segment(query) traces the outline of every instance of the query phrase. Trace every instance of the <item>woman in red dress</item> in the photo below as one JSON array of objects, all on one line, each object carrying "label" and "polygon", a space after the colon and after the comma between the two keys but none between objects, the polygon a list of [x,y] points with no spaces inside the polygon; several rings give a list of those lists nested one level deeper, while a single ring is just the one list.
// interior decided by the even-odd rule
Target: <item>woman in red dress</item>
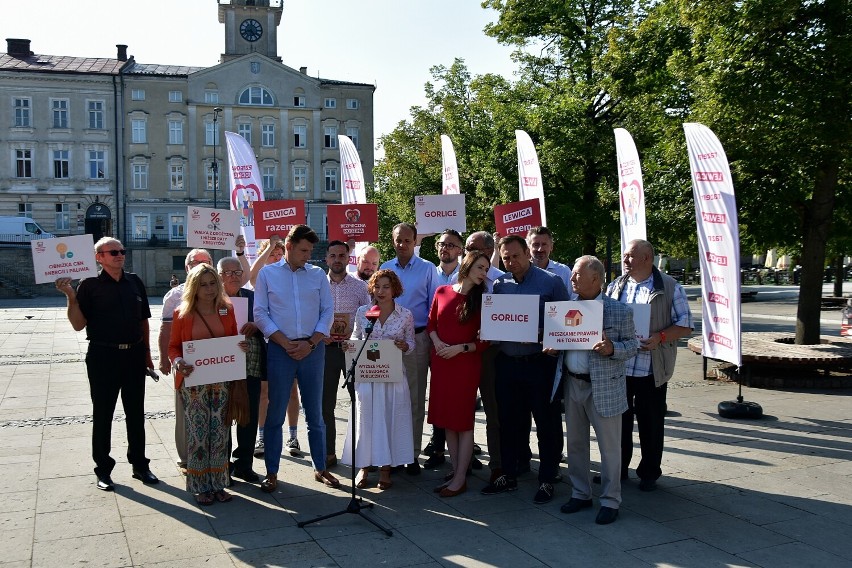
[{"label": "woman in red dress", "polygon": [[431,352],[431,374],[428,422],[446,430],[447,445],[454,465],[452,477],[439,490],[441,497],[453,497],[466,491],[466,474],[472,453],[475,404],[480,378],[482,342],[478,341],[482,295],[485,290],[485,277],[490,266],[489,258],[482,251],[474,251],[467,254],[460,264],[457,284],[441,286],[437,289],[431,306],[427,327],[433,346]]}]

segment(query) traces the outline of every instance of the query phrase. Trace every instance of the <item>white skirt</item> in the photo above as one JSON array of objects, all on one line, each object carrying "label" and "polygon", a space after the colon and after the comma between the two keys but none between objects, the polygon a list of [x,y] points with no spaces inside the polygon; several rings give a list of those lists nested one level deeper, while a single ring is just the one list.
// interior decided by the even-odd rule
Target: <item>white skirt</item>
[{"label": "white skirt", "polygon": [[[412,420],[411,404],[408,385],[404,378],[401,382],[389,383],[359,383],[355,385],[356,405],[356,423],[357,441],[355,447],[355,467],[382,466],[389,465],[394,466],[414,463]],[[341,462],[351,466],[352,419],[350,416]]]}]

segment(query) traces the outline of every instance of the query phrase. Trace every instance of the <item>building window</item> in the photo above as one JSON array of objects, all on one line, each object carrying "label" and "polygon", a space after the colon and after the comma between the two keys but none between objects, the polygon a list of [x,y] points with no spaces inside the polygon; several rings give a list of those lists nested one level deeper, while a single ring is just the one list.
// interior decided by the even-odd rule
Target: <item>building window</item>
[{"label": "building window", "polygon": [[70,161],[69,156],[69,150],[53,150],[53,156],[54,178],[59,179],[66,179],[70,177],[69,172]]},{"label": "building window", "polygon": [[294,125],[294,147],[299,148],[306,148],[306,133],[307,129],[306,125],[300,125],[296,124],[298,125]]},{"label": "building window", "polygon": [[55,100],[52,100],[53,128],[58,128],[65,129],[69,128],[69,115],[68,117],[69,101],[66,99],[59,99]]},{"label": "building window", "polygon": [[337,136],[338,130],[337,126],[326,126],[324,129],[324,148],[337,148]]},{"label": "building window", "polygon": [[357,110],[359,107],[359,103],[358,99],[347,99],[347,109],[353,110]]},{"label": "building window", "polygon": [[205,91],[204,96],[204,102],[210,104],[219,104],[219,95],[218,91]]},{"label": "building window", "polygon": [[21,178],[32,178],[32,151],[27,149],[19,149],[15,151],[16,153],[16,177]]},{"label": "building window", "polygon": [[15,127],[31,127],[31,99],[27,98],[14,98],[15,116]]},{"label": "building window", "polygon": [[303,166],[293,166],[293,192],[307,192],[307,167]]},{"label": "building window", "polygon": [[32,203],[18,203],[18,217],[24,217],[33,218],[33,208]]},{"label": "building window", "polygon": [[325,167],[324,170],[324,190],[327,192],[338,192],[338,168],[334,167]]},{"label": "building window", "polygon": [[170,222],[170,240],[182,241],[186,239],[185,232],[185,215],[177,214],[173,214],[169,216]]},{"label": "building window", "polygon": [[264,166],[262,169],[262,183],[264,192],[269,192],[275,190],[276,166]]},{"label": "building window", "polygon": [[184,166],[181,164],[172,164],[170,167],[170,190],[175,191],[182,191],[184,188]]},{"label": "building window", "polygon": [[143,89],[132,89],[131,92],[131,99],[135,101],[144,101],[145,99],[145,90]]},{"label": "building window", "polygon": [[57,203],[55,206],[55,229],[58,231],[70,231],[70,206],[66,203]]},{"label": "building window", "polygon": [[261,87],[248,87],[240,95],[239,100],[239,104],[244,105],[251,105],[272,106],[274,103],[272,95],[265,89]]},{"label": "building window", "polygon": [[334,98],[325,98],[324,103],[324,107],[328,109],[332,109],[336,108],[336,99]]},{"label": "building window", "polygon": [[89,172],[89,179],[106,179],[105,151],[97,150],[91,150],[88,152]]},{"label": "building window", "polygon": [[132,188],[135,190],[148,190],[148,164],[133,164],[132,169]]},{"label": "building window", "polygon": [[168,94],[169,102],[176,103],[182,102],[182,92],[178,90],[171,90]]},{"label": "building window", "polygon": [[181,120],[168,120],[168,132],[169,144],[174,145],[183,145],[183,124]]},{"label": "building window", "polygon": [[293,103],[294,107],[305,107],[305,97],[301,95],[295,95],[293,100],[294,102]]},{"label": "building window", "polygon": [[205,122],[205,145],[210,146],[219,145],[219,127],[218,123],[211,122]]},{"label": "building window", "polygon": [[262,141],[261,143],[263,147],[274,147],[275,143],[275,129],[274,124],[262,124]]},{"label": "building window", "polygon": [[143,144],[147,143],[146,120],[144,119],[133,119],[131,122],[132,143],[139,144]]},{"label": "building window", "polygon": [[88,113],[88,129],[104,129],[104,101],[87,101]]},{"label": "building window", "polygon": [[133,231],[134,239],[139,240],[146,240],[150,237],[149,226],[149,216],[146,214],[133,214]]},{"label": "building window", "polygon": [[215,183],[216,179],[215,180],[214,172],[212,166],[212,161],[211,164],[206,166],[206,191],[213,192],[215,187]]},{"label": "building window", "polygon": [[346,134],[351,140],[356,149],[360,149],[359,138],[359,131],[360,131],[359,127],[346,127]]},{"label": "building window", "polygon": [[238,134],[244,138],[250,145],[252,141],[251,134],[251,123],[238,123]]}]

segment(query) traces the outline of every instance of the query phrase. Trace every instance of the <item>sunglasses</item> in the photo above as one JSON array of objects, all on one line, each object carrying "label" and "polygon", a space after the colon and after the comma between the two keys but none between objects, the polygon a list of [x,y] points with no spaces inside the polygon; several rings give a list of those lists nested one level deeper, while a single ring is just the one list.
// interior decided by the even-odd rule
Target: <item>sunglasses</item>
[{"label": "sunglasses", "polygon": [[124,249],[119,249],[117,250],[99,251],[100,254],[108,254],[114,257],[121,255],[121,256],[125,256],[127,251]]},{"label": "sunglasses", "polygon": [[228,277],[235,276],[240,277],[243,275],[244,271],[242,270],[226,270],[219,273],[223,276]]}]

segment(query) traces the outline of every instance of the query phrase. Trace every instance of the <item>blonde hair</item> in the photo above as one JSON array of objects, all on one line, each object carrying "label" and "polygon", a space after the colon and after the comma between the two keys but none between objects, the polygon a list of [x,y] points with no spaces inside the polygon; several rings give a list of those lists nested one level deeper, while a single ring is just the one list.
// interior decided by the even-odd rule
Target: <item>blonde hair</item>
[{"label": "blonde hair", "polygon": [[[270,245],[271,240],[267,239],[262,241],[261,241],[257,251],[258,256],[264,252]],[[281,248],[284,252],[284,246],[282,241],[277,241],[275,247],[276,248]]]},{"label": "blonde hair", "polygon": [[184,287],[182,295],[182,302],[178,310],[178,316],[184,317],[196,309],[197,301],[197,295],[200,284],[201,277],[206,274],[212,274],[217,284],[217,295],[214,302],[217,309],[224,308],[230,308],[231,306],[224,291],[223,281],[214,267],[206,264],[198,264],[189,271]]}]

